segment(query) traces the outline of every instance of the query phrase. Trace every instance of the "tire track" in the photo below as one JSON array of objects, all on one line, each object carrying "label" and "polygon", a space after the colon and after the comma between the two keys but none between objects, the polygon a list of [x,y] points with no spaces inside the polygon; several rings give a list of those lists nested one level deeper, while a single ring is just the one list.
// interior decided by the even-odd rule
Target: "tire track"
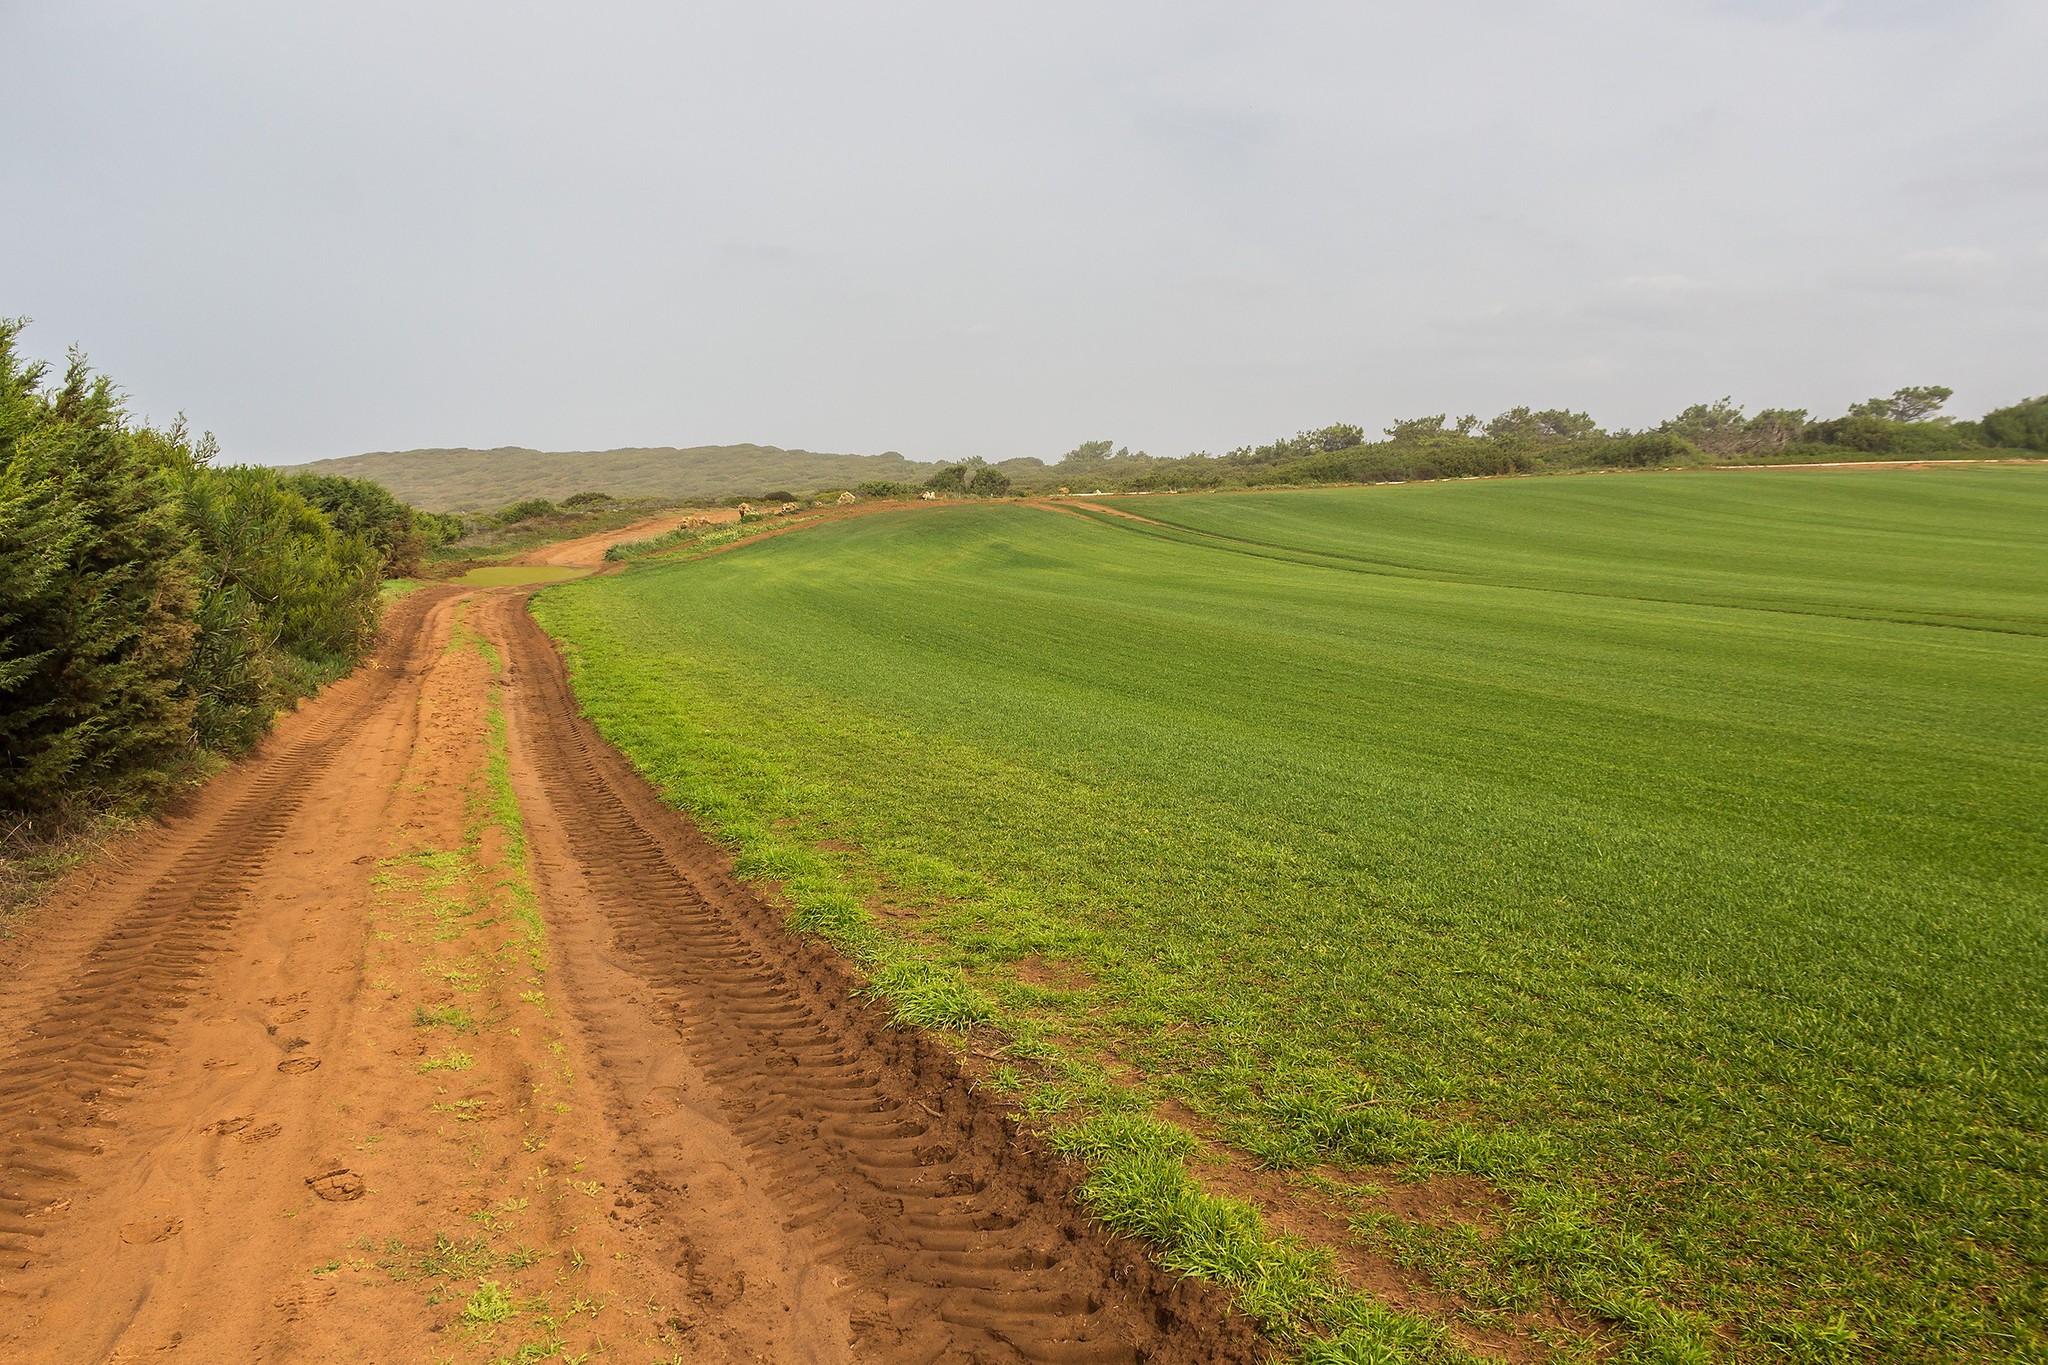
[{"label": "tire track", "polygon": [[417,602],[393,611],[392,634],[365,671],[396,675],[395,679],[371,678],[348,701],[280,745],[218,818],[188,835],[186,847],[114,912],[112,924],[51,1002],[30,1017],[18,1040],[0,1056],[0,1264],[11,1273],[33,1268],[52,1219],[64,1214],[91,1158],[121,1121],[121,1106],[164,1046],[169,1025],[199,987],[207,968],[231,943],[249,881],[291,826],[307,793],[346,750],[363,723],[389,701],[393,683],[418,678],[428,654],[430,603]]},{"label": "tire track", "polygon": [[542,895],[572,876],[596,899],[621,959],[650,987],[678,1038],[712,1084],[730,1128],[765,1173],[790,1227],[801,1230],[835,1269],[860,1360],[1085,1362],[1248,1361],[1262,1357],[1245,1320],[1228,1317],[1212,1292],[1165,1279],[1130,1244],[1111,1239],[1086,1222],[1071,1200],[1071,1176],[973,1093],[946,1053],[910,1032],[888,1028],[879,1011],[854,999],[855,983],[828,949],[791,938],[771,909],[720,873],[721,857],[655,796],[579,715],[553,645],[525,611],[523,597],[498,597],[491,631],[507,642],[516,701],[546,809],[528,809],[527,821],[549,820],[575,866],[540,866]]}]

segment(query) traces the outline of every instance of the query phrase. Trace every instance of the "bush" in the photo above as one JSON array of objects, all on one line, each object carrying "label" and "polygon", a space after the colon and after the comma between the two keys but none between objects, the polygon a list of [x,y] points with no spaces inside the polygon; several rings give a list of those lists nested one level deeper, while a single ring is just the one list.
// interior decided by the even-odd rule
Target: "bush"
[{"label": "bush", "polygon": [[611,495],[597,491],[585,491],[572,495],[564,500],[561,505],[565,509],[579,509],[597,506],[615,501]]},{"label": "bush", "polygon": [[1949,453],[1974,448],[1973,431],[1978,425],[1931,421],[1908,422],[1867,415],[1852,415],[1812,424],[1807,431],[1808,440],[1870,455],[1906,457]]},{"label": "bush", "polygon": [[1682,465],[1697,462],[1700,457],[1700,450],[1683,436],[1671,432],[1659,431],[1608,439],[1594,460],[1588,461],[1604,467],[1645,468]]},{"label": "bush", "polygon": [[1994,446],[2048,452],[2048,394],[1986,413],[1979,423],[1986,442]]},{"label": "bush", "polygon": [[193,613],[193,553],[180,514],[178,469],[158,449],[126,432],[116,392],[74,355],[60,387],[43,391],[44,367],[20,362],[13,345],[21,323],[0,320],[0,809],[47,809],[74,792],[120,788],[168,765],[188,746],[193,700],[182,684],[197,628]]},{"label": "bush", "polygon": [[497,525],[506,526],[522,521],[555,515],[560,510],[555,503],[543,498],[530,498],[513,503],[501,509],[493,518]]},{"label": "bush", "polygon": [[185,676],[196,705],[193,724],[196,741],[208,748],[241,748],[265,731],[278,704],[307,694],[358,659],[373,639],[383,556],[368,539],[340,534],[325,516],[271,470],[253,467],[201,468],[189,472],[184,491],[185,515],[199,550],[198,595],[200,642]]},{"label": "bush", "polygon": [[461,519],[418,512],[372,480],[298,473],[283,479],[284,487],[324,513],[335,531],[365,540],[378,550],[384,576],[405,578],[417,572],[422,556],[429,547],[457,538],[461,533]]},{"label": "bush", "polygon": [[[113,386],[74,355],[61,385],[46,387],[44,366],[21,362],[14,347],[22,324],[0,320],[0,809],[38,812],[148,789],[200,749],[237,749],[263,733],[278,706],[346,669],[368,647],[384,554],[366,535],[344,534],[285,477],[265,468],[212,468],[213,442],[189,439],[181,424],[163,432],[128,424]],[[361,488],[342,490],[364,507],[383,505]]]}]

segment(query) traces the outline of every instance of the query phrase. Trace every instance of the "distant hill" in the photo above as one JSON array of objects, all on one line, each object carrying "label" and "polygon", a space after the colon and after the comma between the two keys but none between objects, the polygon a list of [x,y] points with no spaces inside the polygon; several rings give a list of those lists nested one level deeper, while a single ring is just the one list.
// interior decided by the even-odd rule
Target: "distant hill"
[{"label": "distant hill", "polygon": [[293,467],[290,471],[374,479],[406,502],[435,511],[460,512],[491,510],[528,497],[558,499],[589,489],[621,497],[648,496],[696,499],[785,490],[798,493],[850,486],[869,479],[919,483],[939,466],[911,461],[893,452],[869,456],[822,453],[754,445],[682,448],[636,448],[589,452],[546,452],[523,448],[418,450],[373,453],[323,460]]}]

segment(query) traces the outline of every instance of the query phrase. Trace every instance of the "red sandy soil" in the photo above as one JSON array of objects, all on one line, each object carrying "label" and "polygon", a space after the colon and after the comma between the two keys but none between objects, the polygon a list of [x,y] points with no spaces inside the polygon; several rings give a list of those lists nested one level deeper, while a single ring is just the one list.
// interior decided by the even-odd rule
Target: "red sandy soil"
[{"label": "red sandy soil", "polygon": [[[437,585],[392,607],[376,659],[289,716],[252,756],[72,875],[0,945],[0,1361],[411,1362],[592,1357],[602,1362],[1253,1361],[1262,1355],[1244,1322],[1087,1223],[1071,1200],[1071,1176],[968,1085],[947,1051],[887,1023],[827,949],[792,938],[703,838],[649,789],[576,713],[559,660],[514,588],[474,593]],[[554,563],[598,562],[605,543],[667,528],[645,525],[542,552]],[[508,838],[490,773],[494,725],[519,817]]]}]

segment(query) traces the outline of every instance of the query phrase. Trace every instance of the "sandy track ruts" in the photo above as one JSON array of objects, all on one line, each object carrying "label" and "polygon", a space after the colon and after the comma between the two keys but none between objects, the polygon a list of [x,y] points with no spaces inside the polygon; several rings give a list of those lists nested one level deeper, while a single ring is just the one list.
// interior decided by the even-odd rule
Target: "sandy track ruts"
[{"label": "sandy track ruts", "polygon": [[1258,1357],[1243,1323],[1224,1320],[1212,1295],[1160,1276],[1132,1245],[1113,1243],[1088,1226],[1073,1205],[1068,1175],[973,1093],[949,1056],[915,1034],[889,1028],[878,1010],[854,999],[850,977],[826,949],[791,939],[773,912],[721,870],[723,858],[668,808],[578,714],[552,643],[513,598],[496,599],[502,633],[509,641],[528,810],[543,891],[553,901],[583,900],[605,922],[618,955],[653,992],[678,1041],[698,1063],[731,1130],[762,1168],[791,1227],[805,1231],[837,1274],[858,1360],[1091,1362],[1252,1360]]},{"label": "sandy track ruts", "polygon": [[[1245,1324],[1087,1225],[1071,1202],[1069,1176],[969,1090],[943,1050],[885,1025],[825,949],[794,940],[576,714],[559,661],[513,591],[476,595],[429,587],[394,607],[374,661],[283,721],[271,739],[161,822],[70,877],[0,954],[0,1360],[19,1362],[494,1360],[558,1333],[618,1361],[1232,1361],[1258,1356]],[[501,704],[536,874],[545,952],[511,952],[503,846],[481,828],[489,714]],[[464,1323],[464,1300],[488,1279],[523,1308],[495,1329]],[[436,1245],[490,1242],[496,1261],[457,1272],[429,1271]],[[462,1035],[421,1027],[420,1010],[464,1004],[478,1023]],[[456,1045],[474,1057],[456,1072],[425,1064]]]},{"label": "sandy track ruts", "polygon": [[425,600],[400,612],[377,655],[318,705],[293,717],[243,768],[229,775],[156,840],[145,837],[110,850],[109,861],[135,857],[133,871],[114,870],[108,886],[89,868],[37,918],[52,928],[20,947],[0,1014],[7,1040],[0,1062],[0,1264],[18,1272],[34,1266],[52,1214],[68,1210],[71,1188],[89,1176],[84,1162],[104,1146],[103,1133],[121,1124],[123,1102],[166,1044],[165,1021],[185,1008],[237,927],[251,877],[295,819],[306,796],[379,708],[415,681],[423,665]]}]

